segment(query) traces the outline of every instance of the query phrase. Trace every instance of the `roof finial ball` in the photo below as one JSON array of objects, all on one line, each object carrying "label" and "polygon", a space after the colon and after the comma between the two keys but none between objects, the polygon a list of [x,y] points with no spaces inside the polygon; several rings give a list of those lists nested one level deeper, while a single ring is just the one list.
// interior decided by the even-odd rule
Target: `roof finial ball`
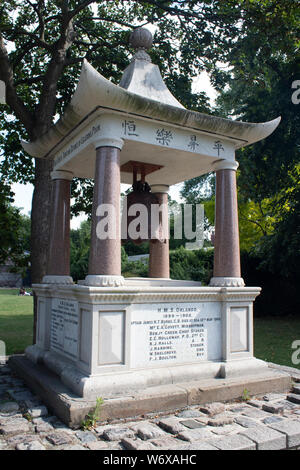
[{"label": "roof finial ball", "polygon": [[151,33],[148,29],[142,27],[138,27],[140,28],[137,28],[131,33],[129,41],[131,46],[135,49],[138,50],[142,49],[143,50],[148,50],[151,48],[153,41],[153,37]]}]

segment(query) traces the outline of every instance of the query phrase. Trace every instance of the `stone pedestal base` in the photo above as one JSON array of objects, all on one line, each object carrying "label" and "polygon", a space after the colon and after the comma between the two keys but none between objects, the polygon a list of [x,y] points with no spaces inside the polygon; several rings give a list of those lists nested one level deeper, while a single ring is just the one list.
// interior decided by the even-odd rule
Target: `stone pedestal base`
[{"label": "stone pedestal base", "polygon": [[268,367],[265,362],[254,358],[233,361],[229,363],[217,362],[206,362],[199,364],[191,364],[168,366],[148,369],[144,368],[136,370],[104,373],[97,375],[86,376],[67,361],[63,360],[56,353],[43,351],[35,345],[27,348],[26,353],[27,358],[35,363],[43,364],[60,378],[61,382],[65,385],[78,396],[93,399],[98,397],[107,398],[119,397],[140,391],[147,387],[156,387],[158,386],[198,381],[202,379],[221,378],[232,378],[237,377],[244,378],[251,375],[261,374],[267,371]]},{"label": "stone pedestal base", "polygon": [[37,344],[26,349],[27,362],[41,366],[46,373],[54,373],[56,379],[72,393],[89,401],[95,401],[98,396],[108,400],[141,393],[147,388],[173,386],[178,384],[199,382],[203,380],[240,378],[246,386],[249,377],[265,375],[269,371],[265,362],[253,358],[253,335],[252,304],[259,292],[259,288],[227,287],[202,287],[198,284],[156,279],[128,279],[123,287],[97,287],[82,285],[62,285],[42,284],[33,286],[38,302]]},{"label": "stone pedestal base", "polygon": [[[100,422],[104,422],[109,419],[133,418],[150,413],[166,412],[166,413],[184,409],[189,406],[198,405],[219,401],[227,401],[243,397],[245,387],[251,396],[258,395],[263,395],[270,392],[284,392],[289,390],[291,385],[291,379],[289,375],[267,368],[263,373],[241,377],[205,379],[189,382],[151,387],[146,386],[141,390],[124,395],[118,398],[105,398],[101,407]],[[79,428],[88,413],[94,410],[96,403],[96,399],[86,398],[81,398],[71,393],[58,377],[43,366],[35,364],[23,356],[12,356],[9,362],[10,366],[45,403],[49,409],[67,425],[73,428]]]}]

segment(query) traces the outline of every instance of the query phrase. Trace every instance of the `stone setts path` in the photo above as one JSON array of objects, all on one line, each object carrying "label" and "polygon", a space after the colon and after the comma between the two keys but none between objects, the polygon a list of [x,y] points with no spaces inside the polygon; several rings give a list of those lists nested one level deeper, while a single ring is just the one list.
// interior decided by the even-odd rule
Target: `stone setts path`
[{"label": "stone setts path", "polygon": [[272,393],[262,397],[252,398],[225,404],[215,403],[204,406],[192,406],[169,415],[149,415],[116,422],[112,421],[99,426],[90,431],[71,430],[56,417],[49,414],[47,409],[39,399],[33,395],[21,380],[14,376],[8,366],[0,364],[0,450],[159,450],[267,450],[300,449],[300,373],[292,375],[294,384],[290,394]]}]

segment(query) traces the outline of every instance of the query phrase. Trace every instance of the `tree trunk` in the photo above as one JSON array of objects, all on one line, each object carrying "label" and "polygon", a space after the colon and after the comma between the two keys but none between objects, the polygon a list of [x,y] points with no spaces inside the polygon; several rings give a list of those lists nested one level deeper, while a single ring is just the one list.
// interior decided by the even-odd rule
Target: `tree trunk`
[{"label": "tree trunk", "polygon": [[[52,185],[50,176],[53,166],[52,160],[35,159],[35,176],[33,197],[32,201],[31,224],[31,271],[32,283],[40,283],[43,277],[46,273],[47,265],[47,260],[49,244],[50,224],[50,215],[51,189]],[[34,295],[34,318],[33,341],[35,344],[36,340],[37,303]]]}]

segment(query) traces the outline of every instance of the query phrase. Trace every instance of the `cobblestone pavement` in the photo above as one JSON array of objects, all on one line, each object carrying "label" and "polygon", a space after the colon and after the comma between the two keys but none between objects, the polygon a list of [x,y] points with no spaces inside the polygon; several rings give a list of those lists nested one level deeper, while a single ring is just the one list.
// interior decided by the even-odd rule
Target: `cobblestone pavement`
[{"label": "cobblestone pavement", "polygon": [[205,406],[192,406],[169,415],[155,415],[116,422],[105,423],[90,431],[71,430],[56,417],[49,414],[47,409],[37,397],[33,395],[21,380],[15,377],[7,365],[0,365],[0,450],[163,450],[263,450],[300,449],[300,375],[295,377],[293,388],[289,394],[271,393],[263,397],[252,397],[246,401],[237,401],[225,404],[215,403]]}]

